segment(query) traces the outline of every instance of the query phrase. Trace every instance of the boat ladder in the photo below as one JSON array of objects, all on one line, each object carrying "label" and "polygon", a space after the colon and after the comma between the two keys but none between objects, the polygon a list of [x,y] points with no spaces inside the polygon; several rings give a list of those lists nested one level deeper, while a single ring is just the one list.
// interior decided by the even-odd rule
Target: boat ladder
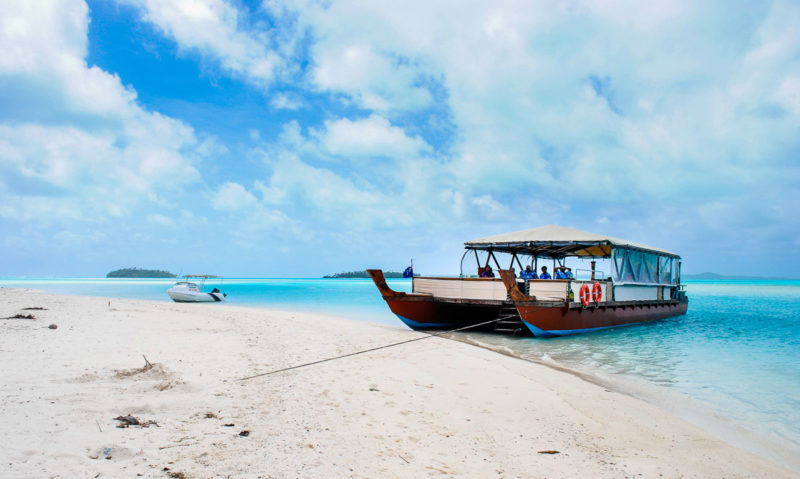
[{"label": "boat ladder", "polygon": [[495,323],[494,332],[516,335],[519,334],[524,334],[527,332],[527,328],[525,327],[513,302],[505,301],[499,312],[497,320]]}]

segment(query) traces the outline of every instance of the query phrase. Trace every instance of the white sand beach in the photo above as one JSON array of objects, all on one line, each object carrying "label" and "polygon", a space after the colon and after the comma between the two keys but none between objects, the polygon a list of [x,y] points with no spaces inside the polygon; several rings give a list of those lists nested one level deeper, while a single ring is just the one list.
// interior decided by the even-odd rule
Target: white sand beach
[{"label": "white sand beach", "polygon": [[[2,477],[183,477],[187,478],[456,477],[727,477],[791,477],[797,474],[729,444],[655,406],[561,371],[444,338],[434,338],[243,381],[239,379],[278,369],[418,337],[420,332],[317,315],[213,304],[193,304],[57,295],[29,290],[1,288],[0,317],[33,314],[35,319],[0,319],[0,361],[3,366],[0,394]],[[155,424],[119,428],[115,417],[129,415]]]}]

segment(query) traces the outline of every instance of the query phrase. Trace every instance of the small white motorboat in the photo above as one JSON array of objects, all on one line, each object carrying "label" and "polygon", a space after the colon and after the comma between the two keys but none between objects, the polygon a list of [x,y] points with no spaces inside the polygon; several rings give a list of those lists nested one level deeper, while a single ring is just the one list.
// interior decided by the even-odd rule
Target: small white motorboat
[{"label": "small white motorboat", "polygon": [[[168,295],[176,302],[217,302],[224,301],[227,295],[221,292],[218,288],[214,288],[211,292],[204,292],[203,289],[206,280],[210,278],[222,278],[218,276],[208,275],[184,275],[184,281],[179,281],[171,288],[167,290]],[[199,285],[195,282],[187,281],[196,278],[201,280]]]}]

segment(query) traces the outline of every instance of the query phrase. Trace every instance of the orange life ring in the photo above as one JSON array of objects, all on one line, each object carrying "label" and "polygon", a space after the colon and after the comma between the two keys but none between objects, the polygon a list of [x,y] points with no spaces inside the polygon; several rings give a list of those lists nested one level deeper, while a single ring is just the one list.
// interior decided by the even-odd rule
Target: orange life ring
[{"label": "orange life ring", "polygon": [[599,282],[595,282],[592,288],[592,294],[591,292],[592,299],[597,305],[602,299],[602,287],[600,283]]},{"label": "orange life ring", "polygon": [[581,287],[579,296],[581,302],[584,307],[586,307],[589,305],[590,297],[590,289],[588,285],[589,284],[583,284]]}]

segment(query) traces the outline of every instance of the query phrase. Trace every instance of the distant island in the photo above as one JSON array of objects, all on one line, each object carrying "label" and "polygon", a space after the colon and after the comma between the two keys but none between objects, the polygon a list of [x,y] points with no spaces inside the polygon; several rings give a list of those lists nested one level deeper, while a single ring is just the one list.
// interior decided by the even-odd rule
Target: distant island
[{"label": "distant island", "polygon": [[[332,278],[336,279],[351,278],[370,278],[366,270],[361,271],[357,271],[338,273],[331,275],[326,275],[322,278]],[[384,272],[384,277],[388,279],[403,278],[403,274],[399,272],[386,271],[388,272]]]},{"label": "distant island", "polygon": [[777,277],[745,276],[741,276],[733,275],[731,276],[708,272],[696,274],[681,274],[682,279],[695,280],[786,280],[789,278]]},{"label": "distant island", "polygon": [[110,272],[105,276],[108,278],[175,278],[176,275],[166,271],[158,270],[134,268],[126,268],[120,269]]}]

